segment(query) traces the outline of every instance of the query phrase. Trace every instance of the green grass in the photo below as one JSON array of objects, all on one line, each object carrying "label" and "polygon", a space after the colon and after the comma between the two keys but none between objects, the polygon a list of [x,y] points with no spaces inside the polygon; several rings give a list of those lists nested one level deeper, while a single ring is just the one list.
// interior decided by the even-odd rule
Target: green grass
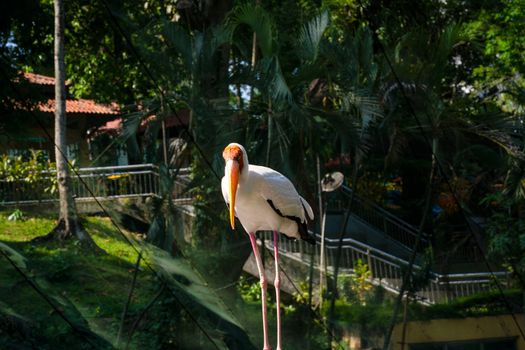
[{"label": "green grass", "polygon": [[[87,320],[89,327],[110,342],[114,343],[119,326],[121,314],[131,285],[137,253],[122,237],[107,218],[97,217],[88,217],[82,222],[97,244],[108,254],[95,254],[82,248],[76,240],[38,244],[30,243],[33,238],[48,233],[54,226],[56,219],[51,217],[32,217],[22,221],[7,221],[8,213],[0,213],[0,241],[15,250],[26,258],[26,271],[43,289],[46,294],[63,298],[78,310],[80,314],[70,313],[74,321],[81,322]],[[0,257],[0,348],[23,345],[34,346],[38,344],[39,348],[65,348],[77,343],[79,336],[71,332],[71,329],[30,286],[5,258]],[[158,287],[153,274],[147,268],[138,273],[137,284],[129,312],[130,316],[136,316],[152,298]],[[34,336],[27,338],[20,329],[30,328]],[[16,325],[15,332],[7,326],[10,322]],[[60,307],[68,311],[68,307],[55,302]],[[150,345],[146,344],[135,344],[138,348]]]}]

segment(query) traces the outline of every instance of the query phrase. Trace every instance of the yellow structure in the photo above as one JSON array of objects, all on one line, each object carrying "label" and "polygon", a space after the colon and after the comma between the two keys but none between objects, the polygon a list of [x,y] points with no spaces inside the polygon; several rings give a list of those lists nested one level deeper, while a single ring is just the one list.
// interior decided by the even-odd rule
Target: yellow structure
[{"label": "yellow structure", "polygon": [[[498,316],[472,317],[460,319],[439,319],[424,321],[413,321],[407,323],[404,350],[422,350],[431,349],[436,350],[459,349],[471,349],[482,350],[486,349],[503,350],[525,350],[525,342],[515,321],[511,315],[502,315]],[[395,326],[392,336],[391,350],[402,350],[402,335],[403,323]],[[523,314],[516,314],[515,317],[521,329],[525,331],[525,318]]]}]

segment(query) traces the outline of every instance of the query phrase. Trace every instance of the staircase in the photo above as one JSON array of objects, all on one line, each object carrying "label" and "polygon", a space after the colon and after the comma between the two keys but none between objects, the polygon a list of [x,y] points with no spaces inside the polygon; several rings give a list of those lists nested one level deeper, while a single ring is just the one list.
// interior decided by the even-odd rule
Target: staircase
[{"label": "staircase", "polygon": [[[371,273],[370,282],[396,294],[401,290],[403,275],[407,268],[417,234],[417,229],[360,196],[354,195],[353,212],[348,218],[348,223],[344,225],[344,213],[336,210],[328,213],[325,236],[325,255],[328,274],[334,273],[339,245],[339,233],[346,226],[342,242],[339,275],[352,275],[355,266],[359,260],[367,264]],[[430,271],[429,283],[416,293],[415,297],[420,303],[427,304],[444,303],[456,298],[492,290],[496,279],[506,288],[508,274],[501,271],[497,272],[481,271],[462,273],[441,273]],[[316,234],[317,245],[313,246],[301,240],[292,241],[280,234],[279,247],[281,256],[309,266],[312,262],[315,269],[320,270],[319,260],[321,245],[321,236]],[[273,241],[271,233],[264,233],[266,248],[273,250]],[[421,257],[418,255],[412,270],[416,273],[422,269]],[[423,235],[421,241],[422,246],[428,244],[427,236]],[[349,194],[351,190],[346,187],[345,192]]]}]

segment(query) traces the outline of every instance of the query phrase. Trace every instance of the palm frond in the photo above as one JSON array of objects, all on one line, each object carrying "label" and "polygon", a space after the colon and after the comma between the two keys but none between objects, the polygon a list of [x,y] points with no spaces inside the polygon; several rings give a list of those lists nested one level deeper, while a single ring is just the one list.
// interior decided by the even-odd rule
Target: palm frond
[{"label": "palm frond", "polygon": [[230,42],[231,40],[231,36],[232,34],[229,27],[225,25],[220,25],[213,28],[212,29],[210,35],[211,40],[210,41],[210,52],[213,53],[223,45]]},{"label": "palm frond", "polygon": [[147,117],[154,114],[156,110],[147,110],[141,111],[132,112],[123,116],[122,128],[120,136],[121,140],[127,140],[135,137],[138,131],[142,121]]},{"label": "palm frond", "polygon": [[437,49],[435,52],[436,55],[434,61],[436,66],[440,67],[440,69],[446,66],[450,59],[450,56],[454,48],[463,38],[463,34],[460,29],[459,25],[455,24],[450,24],[444,29],[439,38]]},{"label": "palm frond", "polygon": [[181,166],[181,161],[182,163],[183,158],[188,151],[188,143],[184,139],[180,138],[175,138],[170,142],[168,150],[169,154],[169,162],[170,168],[178,170]]},{"label": "palm frond", "polygon": [[353,121],[358,130],[357,137],[354,141],[357,147],[357,149],[361,151],[362,155],[366,154],[372,146],[374,140],[373,131],[379,120],[383,118],[383,112],[380,106],[379,101],[366,90],[360,90],[358,91],[349,91],[341,97],[341,111],[354,116]]},{"label": "palm frond", "polygon": [[372,34],[369,29],[365,28],[358,31],[355,42],[359,45],[357,50],[358,54],[360,68],[362,80],[362,82],[366,84],[369,88],[373,82],[376,78],[378,73],[378,68],[375,62],[374,55],[373,42],[373,38]]},{"label": "palm frond", "polygon": [[280,65],[279,60],[275,55],[271,57],[266,57],[259,60],[258,66],[258,70],[264,73],[267,81],[265,88],[268,94],[276,104],[291,104],[293,101],[293,97],[290,89],[283,75]]},{"label": "palm frond", "polygon": [[264,10],[261,6],[250,4],[245,4],[235,8],[229,19],[228,24],[229,30],[233,33],[239,24],[246,24],[256,33],[257,39],[257,43],[262,53],[262,57],[273,56],[276,52],[276,46],[274,43],[274,25],[268,12]]},{"label": "palm frond", "polygon": [[312,62],[316,60],[319,52],[319,49],[322,37],[328,25],[329,21],[329,17],[327,12],[325,11],[311,20],[311,21],[305,24],[302,28],[299,35],[298,48],[298,52],[300,56],[303,60]]},{"label": "palm frond", "polygon": [[525,160],[515,160],[511,160],[511,161],[507,175],[505,179],[505,187],[504,194],[512,198],[519,200],[525,199]]},{"label": "palm frond", "polygon": [[189,32],[184,28],[177,23],[169,21],[165,19],[162,23],[162,34],[166,41],[168,45],[177,51],[181,55],[183,63],[187,66],[188,71],[192,71],[193,58],[194,60],[192,49],[193,45],[192,42],[192,38]]},{"label": "palm frond", "polygon": [[484,138],[498,146],[508,154],[514,158],[524,161],[525,159],[525,155],[523,152],[523,147],[512,138],[510,134],[503,131],[495,129],[491,129],[481,125],[465,130],[472,133]]},{"label": "palm frond", "polygon": [[275,129],[277,137],[276,137],[279,147],[281,158],[283,158],[284,160],[285,155],[285,151],[289,146],[291,142],[289,135],[289,131],[288,133],[281,123],[280,118],[273,118],[274,122]]}]

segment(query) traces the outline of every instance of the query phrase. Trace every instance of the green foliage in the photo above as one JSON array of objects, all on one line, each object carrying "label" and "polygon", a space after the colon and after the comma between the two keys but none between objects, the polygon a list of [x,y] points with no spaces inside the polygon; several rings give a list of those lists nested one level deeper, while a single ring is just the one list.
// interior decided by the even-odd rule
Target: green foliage
[{"label": "green foliage", "polygon": [[348,303],[358,303],[362,305],[365,305],[369,296],[369,292],[373,289],[373,285],[370,281],[371,276],[371,272],[367,264],[360,259],[358,259],[354,266],[353,273],[347,276],[342,276],[338,278],[338,295],[340,295],[342,300]]},{"label": "green foliage", "polygon": [[18,221],[23,220],[25,219],[24,214],[20,209],[16,209],[6,218],[10,221]]},{"label": "green foliage", "polygon": [[328,12],[324,12],[318,16],[313,18],[310,22],[306,23],[301,30],[298,43],[298,47],[301,51],[301,55],[305,61],[315,62],[319,53],[319,50],[322,37],[328,25]]},{"label": "green foliage", "polygon": [[490,240],[489,243],[489,257],[496,263],[508,269],[517,278],[519,285],[523,288],[525,277],[525,218],[523,214],[523,200],[521,200],[506,196],[500,192],[496,192],[486,196],[481,202],[491,209],[492,214],[488,219],[486,231]]},{"label": "green foliage", "polygon": [[351,286],[352,291],[356,294],[360,303],[363,304],[366,302],[366,293],[371,290],[373,286],[370,281],[372,275],[368,265],[364,263],[361,259],[359,259],[354,267],[354,272],[351,276],[352,281]]},{"label": "green foliage", "polygon": [[[326,348],[328,339],[326,331],[326,327],[315,311],[310,309],[308,305],[308,283],[303,281],[298,284],[299,293],[298,291],[291,296],[284,292],[281,293],[281,309],[283,340],[283,348],[300,349],[305,347],[318,348]],[[252,315],[258,319],[256,331],[260,331],[261,290],[258,278],[247,274],[242,274],[237,283],[236,289],[243,302],[238,306],[242,309],[239,313]],[[270,326],[275,323],[276,307],[272,285],[268,285],[267,296],[268,317]]]},{"label": "green foliage", "polygon": [[[492,99],[503,105],[507,109],[512,112],[516,112],[515,96],[512,92],[515,88],[524,86],[523,78],[515,73],[523,71],[525,42],[520,34],[524,29],[524,16],[525,2],[520,0],[509,2],[494,2],[490,7],[481,9],[475,18],[469,23],[467,28],[476,36],[481,48],[482,59],[478,66],[473,68],[473,76],[479,87],[487,90],[487,99]],[[503,94],[489,92],[499,83]]]},{"label": "green foliage", "polygon": [[0,191],[0,195],[4,201],[15,201],[23,199],[36,199],[53,198],[57,191],[56,165],[45,157],[42,151],[29,150],[28,156],[18,156],[12,157],[5,155],[0,155],[0,181],[7,183]]},{"label": "green foliage", "polygon": [[453,318],[476,317],[494,315],[507,314],[509,311],[509,305],[511,305],[512,310],[517,313],[521,312],[523,303],[523,293],[519,290],[506,290],[503,297],[499,291],[484,292],[465,297],[458,298],[450,302],[428,306],[424,306],[415,303],[411,304],[410,309],[409,319],[426,320],[448,318]]},{"label": "green foliage", "polygon": [[0,176],[5,180],[10,182],[23,180],[29,183],[33,183],[37,181],[42,177],[48,175],[44,173],[55,170],[55,164],[47,159],[42,151],[37,151],[30,149],[27,156],[18,156],[12,157],[4,154],[0,156]]},{"label": "green foliage", "polygon": [[[368,290],[362,303],[357,295],[349,300],[347,299],[337,299],[335,303],[334,322],[338,327],[361,330],[363,338],[374,334],[379,335],[384,333],[388,326],[391,320],[393,302],[384,296],[384,290],[379,287]],[[329,311],[329,303],[324,303],[322,313],[327,316]]]},{"label": "green foliage", "polygon": [[[261,287],[259,281],[255,278],[248,277],[241,275],[238,282],[237,288],[242,299],[247,302],[256,302],[261,303]],[[267,302],[271,301],[270,295],[267,295]]]},{"label": "green foliage", "polygon": [[261,6],[246,4],[236,8],[230,18],[230,24],[232,27],[231,31],[233,32],[241,23],[248,25],[257,36],[257,44],[261,51],[263,57],[275,55],[277,46],[275,35],[275,26],[269,12],[264,10]]}]

